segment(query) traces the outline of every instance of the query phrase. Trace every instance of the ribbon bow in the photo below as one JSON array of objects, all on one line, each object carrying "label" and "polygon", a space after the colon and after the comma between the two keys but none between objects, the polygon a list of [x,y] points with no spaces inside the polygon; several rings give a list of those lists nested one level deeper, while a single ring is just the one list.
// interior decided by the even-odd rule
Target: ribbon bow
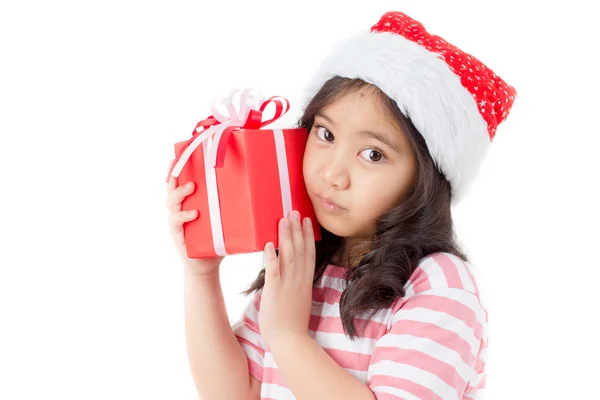
[{"label": "ribbon bow", "polygon": [[[192,137],[185,143],[176,156],[170,168],[166,181],[168,183],[171,176],[178,177],[181,171],[195,149],[206,140],[209,145],[208,152],[205,156],[208,160],[208,165],[214,168],[222,168],[228,141],[232,133],[240,129],[259,129],[277,120],[289,110],[290,105],[288,100],[280,96],[274,96],[265,101],[263,96],[257,91],[249,88],[244,90],[234,89],[227,98],[218,98],[213,101],[210,108],[212,115],[198,123],[192,133]],[[274,103],[276,108],[274,117],[266,121],[262,120],[264,110],[270,103]],[[230,114],[226,116],[217,111],[217,105],[223,105]],[[241,91],[238,110],[234,105],[234,96]]]}]

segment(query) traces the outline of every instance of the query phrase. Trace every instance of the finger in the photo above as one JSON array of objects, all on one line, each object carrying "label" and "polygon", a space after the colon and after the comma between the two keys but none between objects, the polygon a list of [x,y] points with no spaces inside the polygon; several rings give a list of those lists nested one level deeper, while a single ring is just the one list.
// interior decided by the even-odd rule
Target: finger
[{"label": "finger", "polygon": [[190,210],[188,211],[181,211],[174,214],[169,214],[169,224],[173,229],[177,229],[181,228],[184,223],[191,221],[197,218],[199,214],[197,210]]},{"label": "finger", "polygon": [[176,186],[177,182],[177,178],[173,176],[170,176],[168,183],[166,184],[167,190],[167,194],[169,194]]},{"label": "finger", "polygon": [[167,184],[167,191],[166,204],[167,208],[171,209],[171,205],[174,196],[173,193],[177,185],[177,178],[173,176],[171,176],[168,183]]},{"label": "finger", "polygon": [[181,204],[184,198],[189,195],[194,191],[194,182],[190,181],[184,185],[177,187],[171,191],[167,197],[167,206],[171,212],[171,213],[175,213],[181,210]]},{"label": "finger", "polygon": [[305,270],[307,275],[306,277],[311,283],[314,277],[314,273],[316,261],[316,250],[314,232],[311,219],[306,217],[303,222],[304,246],[304,254]]},{"label": "finger", "polygon": [[300,215],[298,211],[291,211],[289,220],[291,221],[291,236],[292,244],[294,251],[294,262],[295,262],[292,273],[301,278],[304,274],[303,270],[305,266],[304,263],[304,246],[303,233],[301,224],[300,219]]},{"label": "finger", "polygon": [[279,259],[281,280],[285,279],[288,275],[288,271],[293,267],[295,261],[295,257],[294,250],[291,237],[290,226],[289,220],[286,218],[282,218],[279,223]]},{"label": "finger", "polygon": [[[167,191],[167,193],[171,193],[169,192],[172,191],[176,185],[176,177],[172,176],[174,175],[169,175],[169,179],[166,185]],[[174,160],[173,159],[169,161],[169,164],[167,170],[167,174],[172,173],[171,168],[173,165]]]},{"label": "finger", "polygon": [[269,242],[265,245],[263,256],[264,257],[265,279],[265,284],[269,283],[273,283],[280,280],[280,268],[279,261],[274,249],[273,243]]}]

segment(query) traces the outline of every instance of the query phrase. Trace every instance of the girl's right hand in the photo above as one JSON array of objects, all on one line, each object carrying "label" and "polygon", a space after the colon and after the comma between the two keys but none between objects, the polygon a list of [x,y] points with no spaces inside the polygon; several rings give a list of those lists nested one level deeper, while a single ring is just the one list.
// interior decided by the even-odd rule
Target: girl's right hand
[{"label": "girl's right hand", "polygon": [[190,182],[186,185],[176,187],[176,178],[171,176],[167,188],[167,194],[166,205],[169,211],[169,227],[176,248],[183,261],[186,271],[195,276],[200,276],[205,277],[216,274],[218,277],[219,268],[223,257],[219,256],[208,258],[188,258],[185,243],[184,239],[183,224],[197,218],[198,214],[198,210],[186,211],[181,211],[181,204],[184,198],[192,193],[194,189],[194,183]]}]

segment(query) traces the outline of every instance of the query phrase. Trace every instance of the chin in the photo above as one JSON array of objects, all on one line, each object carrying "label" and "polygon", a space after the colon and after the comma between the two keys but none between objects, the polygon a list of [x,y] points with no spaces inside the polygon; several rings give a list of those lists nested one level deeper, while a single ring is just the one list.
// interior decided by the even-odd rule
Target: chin
[{"label": "chin", "polygon": [[316,216],[320,226],[329,232],[337,236],[342,237],[348,237],[352,236],[352,230],[348,228],[351,223],[346,216],[346,218],[339,216],[332,215],[321,211],[316,210]]}]

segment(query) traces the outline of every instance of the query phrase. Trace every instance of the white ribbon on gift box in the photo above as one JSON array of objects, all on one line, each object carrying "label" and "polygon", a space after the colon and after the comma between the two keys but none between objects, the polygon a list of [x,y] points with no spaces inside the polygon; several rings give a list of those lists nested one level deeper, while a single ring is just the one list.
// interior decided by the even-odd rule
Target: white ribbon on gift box
[{"label": "white ribbon on gift box", "polygon": [[[211,105],[212,116],[221,123],[215,125],[202,132],[185,150],[174,167],[171,175],[177,177],[192,154],[199,145],[203,145],[205,173],[209,211],[209,215],[215,253],[220,256],[228,255],[225,248],[218,190],[215,170],[217,151],[221,137],[225,129],[231,126],[243,127],[251,109],[258,110],[264,101],[264,97],[257,91],[253,89],[244,89],[240,95],[240,106],[238,110],[234,105],[233,98],[240,89],[234,89],[227,99],[223,98],[215,99]],[[272,129],[274,136],[282,202],[283,217],[287,216],[292,209],[292,203],[285,142],[282,129]],[[223,105],[229,112],[229,117],[222,114],[216,109],[217,105]],[[196,130],[200,132],[201,126]]]}]

